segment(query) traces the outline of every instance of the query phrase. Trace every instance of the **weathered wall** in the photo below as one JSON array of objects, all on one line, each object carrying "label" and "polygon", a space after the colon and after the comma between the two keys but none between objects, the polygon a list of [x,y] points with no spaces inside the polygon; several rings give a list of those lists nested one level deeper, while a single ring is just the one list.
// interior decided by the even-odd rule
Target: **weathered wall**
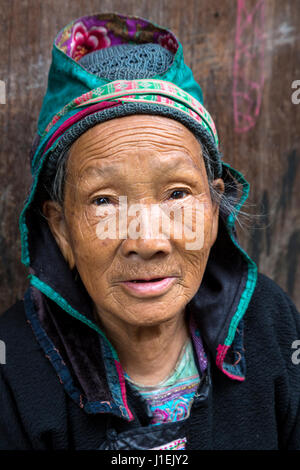
[{"label": "weathered wall", "polygon": [[251,184],[251,195],[247,211],[261,215],[248,230],[239,230],[242,245],[259,265],[260,271],[270,276],[285,289],[300,309],[300,293],[298,286],[300,273],[298,264],[300,232],[299,217],[299,185],[300,125],[300,104],[292,104],[292,82],[300,78],[300,6],[298,0],[202,0],[133,0],[129,1],[103,0],[64,0],[0,0],[0,79],[6,82],[6,104],[0,104],[0,300],[2,312],[22,295],[28,283],[26,270],[20,261],[20,244],[18,220],[22,204],[31,182],[28,156],[42,99],[47,83],[47,74],[51,58],[51,46],[55,35],[65,24],[78,17],[89,13],[113,11],[143,16],[174,30],[183,45],[187,64],[191,67],[204,92],[205,103],[216,123],[225,160],[241,171]]}]

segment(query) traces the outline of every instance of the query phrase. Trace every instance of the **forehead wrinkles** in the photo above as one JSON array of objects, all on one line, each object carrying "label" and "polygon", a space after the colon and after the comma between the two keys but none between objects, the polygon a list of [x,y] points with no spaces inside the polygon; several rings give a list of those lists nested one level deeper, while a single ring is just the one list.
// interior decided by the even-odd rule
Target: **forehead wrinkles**
[{"label": "forehead wrinkles", "polygon": [[132,154],[138,148],[145,148],[151,152],[152,150],[154,160],[159,159],[159,154],[166,154],[171,152],[182,153],[189,159],[191,164],[198,170],[201,168],[202,153],[200,144],[192,133],[182,125],[175,121],[165,122],[163,117],[163,121],[158,123],[150,121],[132,123],[127,121],[125,126],[119,122],[102,123],[94,127],[81,136],[72,146],[69,159],[69,170],[73,167],[77,174],[80,174],[84,167],[92,160],[114,158],[117,164],[119,159],[122,163],[124,152],[128,151]]},{"label": "forehead wrinkles", "polygon": [[138,115],[134,115],[112,120],[108,122],[101,123],[90,130],[94,135],[98,134],[105,137],[107,136],[110,141],[111,137],[116,135],[116,131],[120,136],[123,134],[131,135],[142,134],[157,135],[162,138],[164,133],[168,133],[173,138],[179,138],[190,134],[193,138],[193,134],[184,126],[180,123],[174,120],[158,116]]}]

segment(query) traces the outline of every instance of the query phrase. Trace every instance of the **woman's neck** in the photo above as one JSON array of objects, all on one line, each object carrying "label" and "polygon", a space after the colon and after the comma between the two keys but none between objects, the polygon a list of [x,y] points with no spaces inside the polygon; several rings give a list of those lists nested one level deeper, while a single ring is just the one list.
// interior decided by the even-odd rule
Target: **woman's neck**
[{"label": "woman's neck", "polygon": [[135,326],[124,323],[120,324],[113,323],[106,319],[101,318],[101,325],[117,352],[122,366],[125,371],[134,382],[141,383],[145,385],[156,385],[167,377],[175,367],[180,354],[189,336],[185,313],[181,312],[180,314],[168,321],[160,324],[149,326]]}]

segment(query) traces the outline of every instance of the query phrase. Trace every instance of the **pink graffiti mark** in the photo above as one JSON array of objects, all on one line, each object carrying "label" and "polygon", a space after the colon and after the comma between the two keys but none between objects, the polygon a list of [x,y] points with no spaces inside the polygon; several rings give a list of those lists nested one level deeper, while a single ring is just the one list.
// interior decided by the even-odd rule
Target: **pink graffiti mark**
[{"label": "pink graffiti mark", "polygon": [[235,43],[235,54],[233,66],[233,88],[232,92],[233,98],[234,124],[235,131],[239,133],[245,133],[254,126],[260,111],[264,80],[264,53],[265,45],[264,22],[265,0],[258,0],[250,12],[249,9],[249,3],[254,3],[247,0],[237,0],[237,13]]}]

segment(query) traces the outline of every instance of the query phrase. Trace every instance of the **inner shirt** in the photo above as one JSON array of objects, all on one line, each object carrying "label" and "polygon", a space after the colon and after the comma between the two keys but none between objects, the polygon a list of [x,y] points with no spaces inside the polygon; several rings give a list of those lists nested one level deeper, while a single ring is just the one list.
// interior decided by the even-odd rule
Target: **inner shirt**
[{"label": "inner shirt", "polygon": [[200,376],[195,362],[193,348],[191,339],[189,338],[183,348],[177,362],[175,367],[168,377],[154,386],[148,386],[136,383],[125,373],[125,377],[138,392],[140,393],[147,403],[150,412],[152,416],[151,424],[154,425],[186,419],[189,415],[194,395],[200,382]]}]

